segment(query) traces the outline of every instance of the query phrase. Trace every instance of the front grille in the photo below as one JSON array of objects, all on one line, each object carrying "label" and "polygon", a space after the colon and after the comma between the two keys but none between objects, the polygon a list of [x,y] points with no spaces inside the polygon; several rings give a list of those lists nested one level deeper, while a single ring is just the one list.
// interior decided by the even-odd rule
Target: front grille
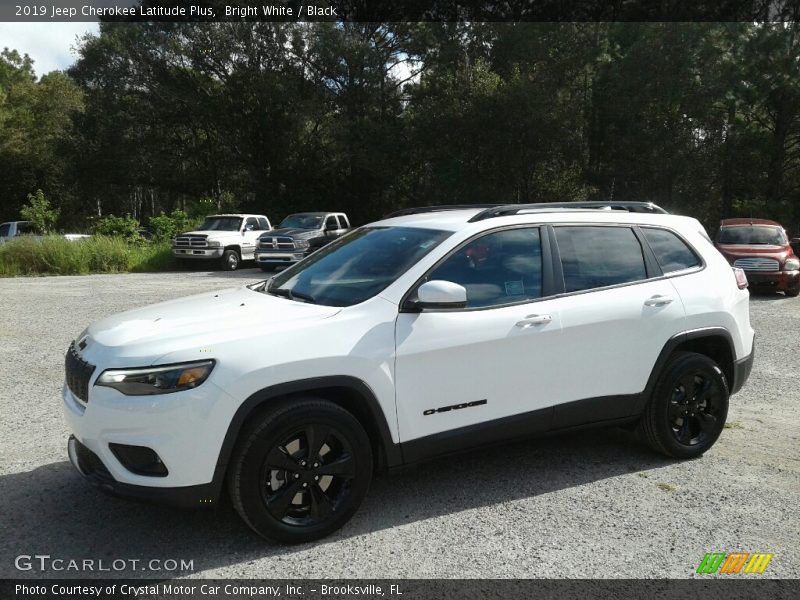
[{"label": "front grille", "polygon": [[751,257],[749,258],[741,258],[736,260],[733,266],[740,268],[746,271],[769,271],[771,272],[779,270],[779,261],[772,259]]},{"label": "front grille", "polygon": [[271,236],[269,237],[262,237],[259,241],[259,248],[266,250],[279,250],[294,249],[295,246],[294,241],[291,237],[279,236]]},{"label": "front grille", "polygon": [[90,379],[96,367],[83,360],[78,354],[73,340],[65,356],[65,372],[67,385],[73,394],[84,402],[88,402],[88,391]]},{"label": "front grille", "polygon": [[207,236],[177,236],[175,239],[174,247],[179,248],[194,248],[207,247]]}]

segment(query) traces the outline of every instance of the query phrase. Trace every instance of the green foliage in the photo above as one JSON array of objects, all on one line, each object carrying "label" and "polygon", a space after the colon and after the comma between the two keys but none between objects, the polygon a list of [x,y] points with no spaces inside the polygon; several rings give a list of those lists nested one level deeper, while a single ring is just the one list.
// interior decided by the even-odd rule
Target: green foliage
[{"label": "green foliage", "polygon": [[446,202],[520,202],[579,199],[650,200],[713,224],[720,217],[750,215],[777,218],[793,233],[800,234],[800,25],[796,23],[617,22],[557,23],[159,23],[101,23],[99,34],[81,39],[78,61],[68,74],[54,72],[36,81],[31,60],[9,50],[0,56],[0,221],[14,219],[29,190],[41,188],[58,201],[63,220],[76,222],[98,212],[150,217],[159,239],[185,227],[161,218],[180,206],[194,219],[213,212],[238,210],[278,215],[303,210],[344,209],[356,223],[369,221],[397,207]]},{"label": "green foliage", "polygon": [[129,215],[121,216],[107,215],[98,219],[93,226],[94,233],[103,236],[107,236],[120,237],[129,242],[138,242],[141,238],[137,230],[140,226],[138,221]]},{"label": "green foliage", "polygon": [[45,234],[52,233],[59,218],[60,210],[52,208],[49,201],[45,196],[41,189],[32,194],[28,194],[28,202],[20,209],[20,213],[23,219],[31,221],[35,224],[37,230]]},{"label": "green foliage", "polygon": [[189,217],[186,212],[176,208],[170,215],[162,214],[151,218],[149,222],[150,227],[153,233],[153,239],[157,242],[168,242],[177,234],[195,229],[199,224],[199,219]]},{"label": "green foliage", "polygon": [[93,273],[112,273],[134,271],[161,271],[173,269],[174,265],[169,244],[130,244],[120,237],[112,237],[96,235],[89,238],[71,242],[60,236],[47,236],[41,239],[25,237],[17,238],[0,245],[0,276],[53,275],[75,275]]}]

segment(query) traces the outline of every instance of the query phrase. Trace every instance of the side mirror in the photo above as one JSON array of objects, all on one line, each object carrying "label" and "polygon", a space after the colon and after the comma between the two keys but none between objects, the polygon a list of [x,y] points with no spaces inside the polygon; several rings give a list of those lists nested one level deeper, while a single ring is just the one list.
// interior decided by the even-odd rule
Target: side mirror
[{"label": "side mirror", "polygon": [[417,291],[418,301],[417,299],[416,306],[421,309],[449,309],[465,308],[467,301],[467,293],[465,288],[458,284],[452,282],[441,280],[433,280],[425,283],[420,286]]}]

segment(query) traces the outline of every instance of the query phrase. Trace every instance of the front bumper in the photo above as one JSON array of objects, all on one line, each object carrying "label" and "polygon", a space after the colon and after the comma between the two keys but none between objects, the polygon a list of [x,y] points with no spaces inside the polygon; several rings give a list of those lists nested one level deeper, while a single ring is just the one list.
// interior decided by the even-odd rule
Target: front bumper
[{"label": "front bumper", "polygon": [[256,264],[273,265],[288,265],[298,262],[307,256],[310,252],[301,250],[282,252],[267,252],[256,250],[255,255]]},{"label": "front bumper", "polygon": [[783,271],[767,272],[745,271],[748,283],[752,288],[757,289],[769,288],[778,291],[794,290],[800,288],[800,271]]},{"label": "front bumper", "polygon": [[[222,487],[218,467],[221,446],[237,404],[225,392],[210,381],[194,389],[160,396],[126,396],[110,388],[90,386],[88,403],[78,400],[66,384],[62,388],[63,411],[69,430],[80,444],[96,458],[87,462],[97,468],[80,470],[105,489],[112,488],[117,493],[141,497],[169,495],[173,492],[159,490],[194,488],[204,490]],[[167,476],[156,476],[136,473],[122,463],[112,449],[112,443],[153,449],[167,469]],[[134,488],[146,488],[137,493]]]},{"label": "front bumper", "polygon": [[127,484],[116,481],[107,468],[97,455],[71,435],[68,440],[68,455],[71,463],[81,476],[103,491],[118,496],[188,508],[215,506],[220,496],[220,483],[170,488],[154,487]]},{"label": "front bumper", "polygon": [[177,248],[173,247],[172,251],[174,256],[177,258],[186,259],[216,259],[221,258],[224,252],[224,248]]}]

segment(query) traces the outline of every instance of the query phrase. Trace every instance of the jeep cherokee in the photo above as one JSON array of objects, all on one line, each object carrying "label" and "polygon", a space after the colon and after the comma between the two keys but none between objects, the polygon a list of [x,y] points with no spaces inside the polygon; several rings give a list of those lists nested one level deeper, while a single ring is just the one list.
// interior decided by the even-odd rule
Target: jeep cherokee
[{"label": "jeep cherokee", "polygon": [[727,264],[696,219],[662,214],[513,205],[481,209],[415,210],[358,228],[267,281],[129,311],[95,323],[77,337],[66,354],[65,415],[73,434],[68,443],[69,459],[81,474],[109,492],[189,506],[215,505],[225,486],[242,518],[260,535],[283,542],[306,542],[332,533],[353,515],[366,493],[374,472],[496,442],[589,425],[634,425],[651,448],[672,458],[694,458],[710,449],[724,428],[729,399],[748,379],[753,359],[753,333],[749,321],[749,296],[744,272]]}]

